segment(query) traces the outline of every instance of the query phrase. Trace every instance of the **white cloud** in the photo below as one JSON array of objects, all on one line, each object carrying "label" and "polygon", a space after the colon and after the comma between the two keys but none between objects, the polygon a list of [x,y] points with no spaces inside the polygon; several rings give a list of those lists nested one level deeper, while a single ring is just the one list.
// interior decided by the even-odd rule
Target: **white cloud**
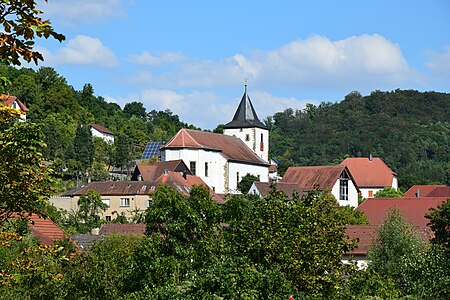
[{"label": "white cloud", "polygon": [[[255,50],[246,54],[236,54],[231,57],[216,61],[193,59],[185,59],[178,64],[158,72],[148,73],[146,79],[142,77],[143,73],[139,77],[131,78],[130,82],[142,84],[151,84],[155,87],[164,88],[189,87],[219,87],[234,86],[243,82],[244,78],[249,78],[252,86],[263,87],[280,86],[300,88],[309,87],[354,89],[356,85],[380,89],[387,85],[396,87],[400,84],[417,80],[417,73],[409,67],[398,44],[393,43],[382,36],[375,34],[355,36],[337,41],[332,41],[325,37],[313,36],[304,40],[297,40],[270,51],[261,51]],[[139,56],[134,56],[136,61],[140,58],[150,64],[162,64],[171,62],[162,55],[157,57],[145,52]]]},{"label": "white cloud", "polygon": [[428,54],[429,60],[427,63],[428,68],[429,68],[434,72],[438,74],[449,76],[450,76],[450,45],[447,45],[444,52],[442,53],[431,52],[431,50]]},{"label": "white cloud", "polygon": [[112,17],[124,15],[123,4],[124,0],[54,0],[47,3],[43,3],[41,7],[47,17],[47,15],[54,19],[56,18],[62,22],[68,24],[74,24],[82,22],[95,22]]},{"label": "white cloud", "polygon": [[128,60],[132,63],[136,64],[143,65],[155,66],[163,64],[170,64],[179,62],[183,60],[184,58],[183,54],[175,52],[169,52],[159,55],[154,55],[147,51],[143,51],[141,54],[135,55],[131,55]]},{"label": "white cloud", "polygon": [[[206,129],[214,129],[217,125],[229,122],[233,116],[241,98],[241,94],[231,98],[211,92],[203,91],[179,92],[166,89],[147,89],[135,94],[128,95],[126,99],[132,99],[142,102],[148,111],[155,109],[160,110],[170,109],[175,114],[179,115],[182,121]],[[251,99],[254,106],[261,121],[277,112],[282,111],[287,108],[299,109],[303,109],[307,103],[318,104],[318,101],[310,100],[299,100],[293,97],[288,98],[284,97],[274,96],[265,91],[256,91],[251,93]],[[131,100],[120,99],[111,97],[106,97],[107,101],[112,101],[121,105],[122,107]]]},{"label": "white cloud", "polygon": [[103,44],[98,38],[94,38],[84,35],[77,35],[74,39],[70,40],[62,47],[55,52],[51,52],[44,48],[37,49],[42,52],[46,60],[46,64],[55,65],[67,64],[80,65],[88,65],[104,67],[114,67],[118,65],[118,60],[112,50],[105,46]]}]

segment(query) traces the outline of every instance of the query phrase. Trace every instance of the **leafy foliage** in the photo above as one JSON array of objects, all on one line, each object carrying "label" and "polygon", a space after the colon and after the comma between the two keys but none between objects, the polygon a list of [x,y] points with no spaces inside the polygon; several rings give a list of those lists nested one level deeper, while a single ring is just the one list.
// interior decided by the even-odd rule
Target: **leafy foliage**
[{"label": "leafy foliage", "polygon": [[446,199],[448,200],[439,205],[437,209],[433,208],[430,208],[430,211],[425,217],[430,220],[429,223],[430,228],[434,231],[434,238],[431,240],[436,244],[441,245],[450,250],[450,199]]},{"label": "leafy foliage", "polygon": [[246,194],[247,194],[251,187],[254,181],[259,181],[259,179],[258,177],[248,173],[246,175],[242,177],[241,182],[240,180],[237,184],[237,188],[241,193]]},{"label": "leafy foliage", "polygon": [[374,198],[399,198],[403,197],[403,193],[402,192],[391,187],[386,187],[381,190],[375,193]]},{"label": "leafy foliage", "polygon": [[4,30],[0,30],[0,61],[20,65],[21,58],[28,62],[33,61],[37,64],[39,60],[43,60],[42,54],[33,50],[35,37],[42,37],[47,38],[51,37],[61,42],[65,40],[65,36],[54,31],[49,20],[44,20],[38,16],[43,13],[36,8],[36,1],[10,0],[0,2],[0,24]]},{"label": "leafy foliage", "polygon": [[0,165],[2,166],[0,170],[0,226],[10,217],[15,213],[21,216],[33,213],[43,216],[43,210],[47,203],[46,198],[51,193],[51,179],[50,175],[51,169],[43,163],[43,157],[40,151],[45,145],[42,141],[43,137],[39,127],[34,124],[13,121],[18,112],[0,105]]}]

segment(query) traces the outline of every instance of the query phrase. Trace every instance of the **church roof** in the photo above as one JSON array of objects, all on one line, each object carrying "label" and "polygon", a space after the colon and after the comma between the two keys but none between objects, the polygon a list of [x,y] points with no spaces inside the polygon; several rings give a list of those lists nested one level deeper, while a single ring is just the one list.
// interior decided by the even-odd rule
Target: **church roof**
[{"label": "church roof", "polygon": [[256,127],[264,129],[268,129],[258,118],[258,117],[250,99],[247,92],[247,86],[238,107],[232,120],[232,121],[224,125],[224,129],[243,128],[251,128]]},{"label": "church roof", "polygon": [[168,143],[161,148],[161,150],[166,149],[180,149],[184,148],[193,149],[200,149],[221,152],[224,157],[230,161],[260,165],[268,165],[268,163],[256,155],[251,149],[247,147],[243,141],[236,137],[222,134],[201,131],[186,129],[181,129]]}]

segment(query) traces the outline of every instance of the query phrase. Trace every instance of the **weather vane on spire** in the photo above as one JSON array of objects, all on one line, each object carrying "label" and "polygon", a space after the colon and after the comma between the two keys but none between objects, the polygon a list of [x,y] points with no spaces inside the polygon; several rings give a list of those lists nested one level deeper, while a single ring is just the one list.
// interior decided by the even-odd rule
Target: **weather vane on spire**
[{"label": "weather vane on spire", "polygon": [[247,77],[244,79],[245,87],[245,93],[247,93],[248,78]]}]

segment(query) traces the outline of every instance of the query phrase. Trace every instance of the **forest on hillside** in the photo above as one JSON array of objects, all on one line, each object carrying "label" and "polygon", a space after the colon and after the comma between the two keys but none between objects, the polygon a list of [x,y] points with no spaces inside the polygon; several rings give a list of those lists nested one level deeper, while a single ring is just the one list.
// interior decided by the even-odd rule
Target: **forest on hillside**
[{"label": "forest on hillside", "polygon": [[[41,126],[47,147],[42,150],[46,160],[53,162],[54,169],[64,178],[80,177],[82,181],[87,174],[94,180],[104,180],[108,178],[107,169],[113,166],[126,169],[132,164],[132,159],[139,158],[147,142],[152,141],[168,141],[179,129],[188,127],[195,130],[195,126],[184,123],[169,110],[162,111],[152,110],[147,112],[142,102],[130,100],[122,109],[117,103],[108,103],[103,97],[94,95],[94,87],[88,83],[84,85],[83,89],[78,91],[68,84],[65,78],[49,67],[42,67],[37,70],[26,68],[15,68],[0,63],[0,75],[10,81],[8,93],[19,98],[30,110],[26,119]],[[87,125],[91,123],[100,124],[115,133],[115,145],[110,145],[99,138],[93,138]]]},{"label": "forest on hillside", "polygon": [[398,174],[400,187],[404,190],[415,184],[429,184],[436,183],[450,185],[450,94],[434,92],[420,92],[413,90],[396,90],[391,92],[375,91],[366,97],[357,92],[349,93],[342,102],[334,103],[322,103],[318,106],[308,104],[304,110],[295,110],[290,109],[276,113],[265,121],[270,129],[270,146],[271,156],[282,160],[281,171],[291,165],[324,165],[337,164],[347,157],[367,157],[371,154],[375,157],[380,157],[392,170]]},{"label": "forest on hillside", "polygon": [[[434,92],[420,92],[412,90],[396,90],[391,92],[375,91],[366,97],[353,91],[340,102],[335,103],[323,102],[317,106],[309,104],[302,110],[287,109],[267,118],[265,122],[270,130],[270,156],[281,160],[280,172],[292,165],[324,165],[337,164],[347,157],[373,156],[382,158],[399,176],[399,183],[403,191],[414,184],[424,184],[437,183],[450,185],[450,94]],[[81,91],[76,90],[52,68],[42,67],[37,70],[26,68],[16,68],[0,64],[0,74],[11,82],[8,93],[17,97],[27,105],[30,111],[27,117],[33,122],[41,125],[47,147],[43,151],[46,159],[53,162],[54,169],[66,177],[83,176],[88,173],[93,180],[104,180],[107,176],[106,168],[113,166],[126,169],[133,158],[139,158],[147,141],[167,141],[181,128],[197,128],[181,121],[179,117],[170,111],[147,110],[139,99],[131,99],[122,109],[117,103],[108,103],[103,97],[94,95],[94,87],[87,82]],[[109,145],[96,137],[91,144],[86,124],[96,123],[106,127],[115,133],[116,141],[114,145]],[[220,132],[220,125],[213,131]]]}]

